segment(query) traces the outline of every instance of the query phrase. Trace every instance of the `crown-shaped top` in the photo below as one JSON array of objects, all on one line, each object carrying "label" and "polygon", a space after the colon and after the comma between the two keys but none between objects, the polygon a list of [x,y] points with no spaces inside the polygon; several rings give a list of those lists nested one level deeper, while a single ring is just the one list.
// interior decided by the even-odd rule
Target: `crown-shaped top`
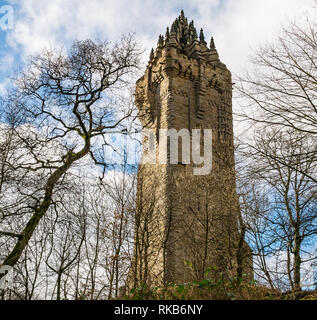
[{"label": "crown-shaped top", "polygon": [[[189,23],[188,24],[188,19],[185,17],[184,12],[182,9],[181,12],[178,18],[176,18],[171,27],[170,38],[175,37],[182,46],[188,46],[192,44],[195,40],[198,40],[197,31],[194,25],[194,21],[193,20]],[[200,32],[199,38],[199,42],[206,45],[203,29],[201,29]]]},{"label": "crown-shaped top", "polygon": [[[159,35],[157,46],[158,49],[162,49],[164,47],[176,47],[191,56],[193,56],[193,52],[198,52],[206,54],[210,54],[218,56],[215,45],[213,37],[211,37],[209,49],[207,46],[203,29],[200,29],[199,37],[196,29],[194,25],[194,20],[188,23],[188,19],[186,18],[183,10],[181,10],[179,17],[175,19],[170,28],[168,26],[164,37],[163,35]],[[154,55],[154,50],[152,49],[150,57],[150,61]]]}]

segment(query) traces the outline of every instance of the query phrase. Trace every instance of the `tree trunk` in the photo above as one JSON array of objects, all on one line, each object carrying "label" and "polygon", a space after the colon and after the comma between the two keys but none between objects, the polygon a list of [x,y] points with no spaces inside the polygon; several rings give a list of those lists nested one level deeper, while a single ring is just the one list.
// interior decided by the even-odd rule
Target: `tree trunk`
[{"label": "tree trunk", "polygon": [[60,271],[58,272],[57,281],[57,298],[55,299],[60,300],[61,300],[61,284],[62,272]]},{"label": "tree trunk", "polygon": [[[34,213],[28,222],[18,239],[18,241],[13,249],[9,255],[5,259],[2,265],[8,265],[13,267],[17,262],[22,254],[29,241],[32,236],[35,229],[44,215],[45,215],[52,202],[53,190],[55,186],[58,181],[67,171],[71,166],[74,162],[82,158],[89,153],[90,146],[90,142],[87,138],[84,148],[80,151],[74,154],[70,154],[63,165],[57,169],[54,173],[51,174],[47,181],[45,188],[45,193],[44,198],[41,203],[38,207],[34,209]],[[0,279],[5,275],[1,274]]]},{"label": "tree trunk", "polygon": [[294,290],[297,291],[301,291],[301,277],[300,273],[301,265],[300,246],[300,236],[298,230],[296,230],[294,240],[295,244],[294,249]]}]

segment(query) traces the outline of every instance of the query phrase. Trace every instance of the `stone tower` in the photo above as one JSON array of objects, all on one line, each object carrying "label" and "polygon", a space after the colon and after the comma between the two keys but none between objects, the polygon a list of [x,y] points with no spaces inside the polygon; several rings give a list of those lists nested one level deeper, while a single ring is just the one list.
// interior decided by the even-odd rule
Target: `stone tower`
[{"label": "stone tower", "polygon": [[[141,123],[154,135],[144,137],[143,160],[149,157],[149,149],[144,146],[152,145],[152,151],[156,157],[155,163],[141,163],[138,170],[137,211],[135,225],[135,253],[128,286],[137,286],[141,284],[158,285],[169,282],[180,283],[221,274],[229,276],[235,275],[239,266],[243,265],[243,271],[251,270],[251,252],[239,234],[239,207],[235,182],[232,113],[232,86],[231,73],[220,60],[212,37],[208,46],[202,28],[198,36],[193,20],[189,23],[182,10],[180,15],[166,31],[165,36],[159,36],[156,50],[151,51],[150,57],[144,76],[137,81],[136,90],[136,104],[139,110]],[[167,163],[158,160],[162,141],[160,133],[165,129],[187,130],[192,144],[194,130],[201,129],[200,146],[203,154],[204,129],[212,129],[212,152],[211,156],[212,170],[206,174],[194,174],[193,169],[198,166],[191,160],[185,162],[182,156],[184,146],[180,138],[177,143],[178,149],[178,158],[172,164],[170,160],[171,142],[167,143]]]}]

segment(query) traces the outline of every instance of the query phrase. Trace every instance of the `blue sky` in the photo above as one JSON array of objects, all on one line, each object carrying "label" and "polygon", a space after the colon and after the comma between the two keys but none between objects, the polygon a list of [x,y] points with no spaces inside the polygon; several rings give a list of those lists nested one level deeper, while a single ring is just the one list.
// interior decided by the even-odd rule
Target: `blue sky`
[{"label": "blue sky", "polygon": [[90,38],[95,39],[115,41],[123,34],[133,32],[145,50],[145,59],[147,59],[151,48],[156,46],[158,35],[165,34],[166,27],[170,25],[183,9],[189,20],[194,20],[197,28],[203,28],[207,42],[213,36],[221,59],[235,75],[248,67],[248,59],[252,53],[252,49],[276,37],[281,26],[287,24],[290,20],[299,22],[308,16],[316,21],[317,15],[317,0],[163,0],[18,0],[0,0],[0,22],[3,15],[1,8],[6,5],[13,7],[14,17],[13,29],[3,31],[0,24],[0,95],[5,93],[5,88],[10,86],[10,77],[18,67],[23,65],[28,56],[40,53],[45,48],[62,46],[66,48],[70,46],[73,40]]},{"label": "blue sky", "polygon": [[39,53],[43,48],[61,46],[68,47],[74,39],[83,39],[90,38],[104,40],[116,40],[123,34],[130,32],[135,32],[137,38],[145,49],[148,56],[151,47],[155,47],[158,35],[165,32],[166,27],[170,25],[183,8],[188,19],[193,19],[197,28],[203,27],[208,42],[213,34],[222,61],[229,67],[234,74],[245,68],[252,48],[274,37],[282,24],[286,24],[288,20],[301,20],[307,15],[316,17],[315,0],[195,0],[177,0],[173,1],[167,0],[156,1],[152,0],[58,0],[0,0],[0,13],[2,6],[7,5],[12,6],[14,13],[14,24],[12,29],[4,31],[0,27],[0,94],[4,92],[4,88],[10,84],[8,76],[13,73],[17,66],[22,65],[28,55]]}]

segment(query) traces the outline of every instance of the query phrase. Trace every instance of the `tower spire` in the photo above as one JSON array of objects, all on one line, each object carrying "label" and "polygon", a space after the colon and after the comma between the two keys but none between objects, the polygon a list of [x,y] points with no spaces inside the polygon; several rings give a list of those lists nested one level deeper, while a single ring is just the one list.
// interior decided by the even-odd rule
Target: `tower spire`
[{"label": "tower spire", "polygon": [[214,39],[215,38],[211,37],[210,44],[210,49],[212,50],[216,49],[214,41]]},{"label": "tower spire", "polygon": [[165,35],[166,40],[168,40],[170,36],[169,29],[169,27],[167,27]]},{"label": "tower spire", "polygon": [[161,35],[159,35],[158,41],[157,45],[159,46],[157,47],[162,47],[164,42],[164,37]]},{"label": "tower spire", "polygon": [[176,25],[177,21],[176,23],[177,20],[175,20],[172,24],[171,29],[171,33],[175,33],[176,35],[177,31],[177,23]]},{"label": "tower spire", "polygon": [[152,47],[150,55],[150,59],[151,61],[154,57],[154,50]]},{"label": "tower spire", "polygon": [[204,35],[203,30],[201,27],[200,33],[199,40],[200,38],[200,43],[204,44],[205,46],[207,44],[205,40],[205,36]]},{"label": "tower spire", "polygon": [[194,40],[198,38],[197,33],[197,31],[195,27],[194,26],[194,21],[192,20],[189,25],[189,29],[191,36],[192,34],[193,40]]},{"label": "tower spire", "polygon": [[185,20],[185,17],[183,9],[181,11],[181,15],[180,15],[183,20]]}]

